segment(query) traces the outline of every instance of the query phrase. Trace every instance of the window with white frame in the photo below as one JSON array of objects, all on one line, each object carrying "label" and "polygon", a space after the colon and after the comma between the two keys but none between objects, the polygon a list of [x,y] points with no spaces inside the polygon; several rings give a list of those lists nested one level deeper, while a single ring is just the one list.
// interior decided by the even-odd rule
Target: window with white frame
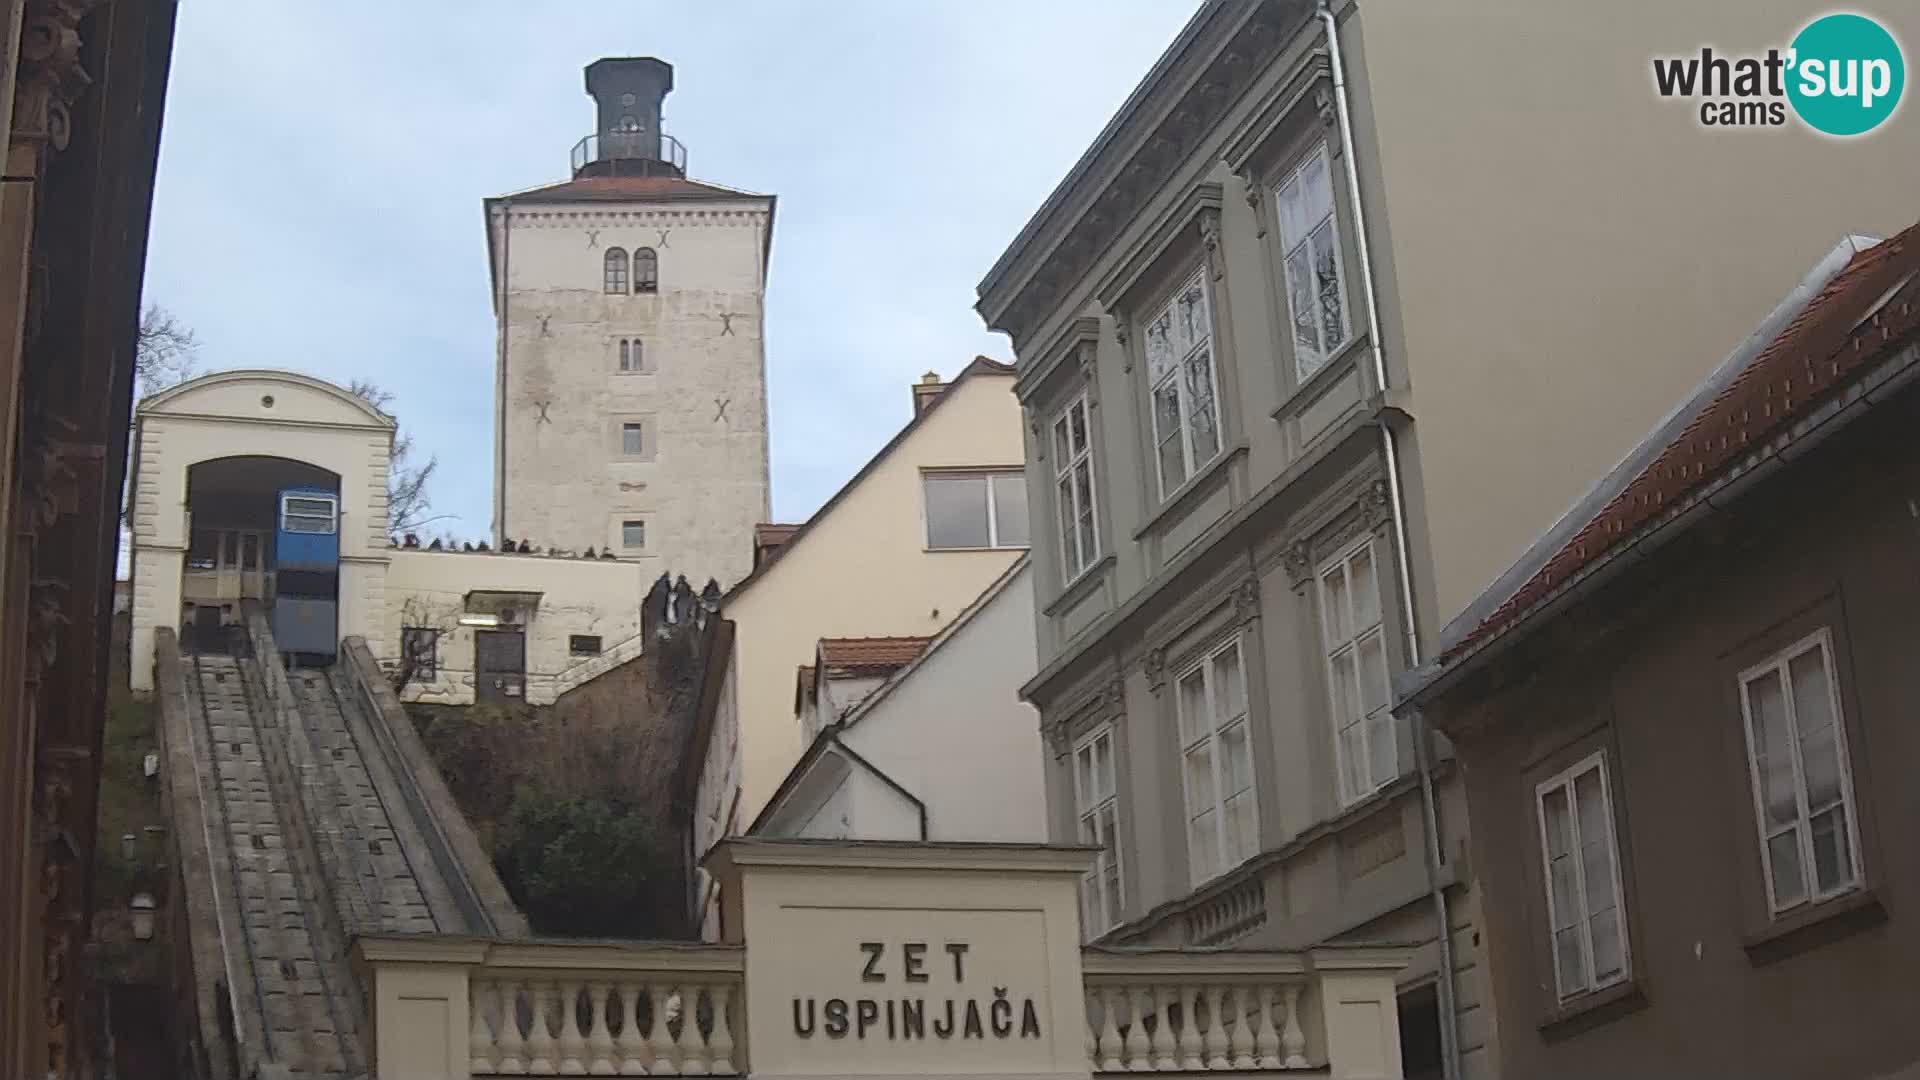
[{"label": "window with white frame", "polygon": [[1176,678],[1176,704],[1182,752],[1182,774],[1188,821],[1188,852],[1191,880],[1198,885],[1239,864],[1258,851],[1256,805],[1246,686],[1240,637],[1236,636],[1210,652]]},{"label": "window with white frame", "polygon": [[1327,146],[1323,143],[1316,147],[1276,187],[1279,227],[1297,376],[1302,381],[1316,372],[1349,337],[1348,320],[1344,299],[1343,265]]},{"label": "window with white frame", "polygon": [[1371,794],[1399,775],[1396,728],[1392,714],[1386,640],[1380,605],[1379,568],[1370,536],[1325,564],[1319,571],[1320,608],[1330,692],[1330,709],[1336,729],[1336,751],[1340,795],[1343,806]]},{"label": "window with white frame", "polygon": [[641,456],[644,452],[644,428],[642,423],[634,421],[622,422],[621,429],[621,453],[626,456]]},{"label": "window with white frame", "polygon": [[1029,544],[1029,521],[1023,472],[930,472],[923,474],[928,549],[1024,548]]},{"label": "window with white frame", "polygon": [[291,533],[331,534],[336,531],[337,502],[332,496],[287,494],[282,497],[282,530]]},{"label": "window with white frame", "polygon": [[1854,889],[1861,883],[1861,860],[1851,772],[1836,682],[1831,635],[1823,628],[1740,675],[1742,706],[1762,857],[1771,912],[1778,913]]},{"label": "window with white frame", "polygon": [[1099,555],[1099,543],[1095,504],[1088,398],[1083,392],[1056,417],[1052,425],[1056,496],[1061,532],[1063,580],[1072,580],[1092,565]]},{"label": "window with white frame", "polygon": [[1104,724],[1078,741],[1073,754],[1073,780],[1080,844],[1101,849],[1082,883],[1083,931],[1091,939],[1119,922],[1124,899],[1118,828],[1118,803],[1112,729]]},{"label": "window with white frame", "polygon": [[1150,321],[1146,331],[1147,369],[1151,392],[1152,427],[1161,498],[1171,494],[1221,451],[1221,438],[1210,304],[1204,267],[1197,271]]},{"label": "window with white frame", "polygon": [[1603,753],[1597,753],[1535,787],[1556,985],[1561,1000],[1623,981],[1629,976],[1630,962],[1610,793]]}]

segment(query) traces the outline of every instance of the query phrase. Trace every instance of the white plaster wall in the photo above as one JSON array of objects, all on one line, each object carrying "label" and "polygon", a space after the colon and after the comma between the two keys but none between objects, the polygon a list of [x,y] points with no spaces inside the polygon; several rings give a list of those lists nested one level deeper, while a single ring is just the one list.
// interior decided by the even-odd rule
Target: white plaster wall
[{"label": "white plaster wall", "polygon": [[[763,263],[772,202],[760,196],[737,199],[699,202],[519,204],[493,213],[494,251],[508,284],[503,327],[507,350],[495,444],[505,488],[496,481],[496,516],[505,536],[575,550],[608,548],[647,564],[650,577],[669,570],[699,584],[711,576],[730,586],[751,567],[752,526],[770,517],[763,339]],[[603,290],[603,257],[609,247],[654,247],[659,258],[659,292],[652,295],[607,295]],[[644,371],[620,372],[616,341],[625,336],[643,341]],[[638,459],[621,454],[620,430],[626,420],[643,424],[647,446]],[[620,547],[620,521],[631,518],[646,521],[646,547],[636,554]]]},{"label": "white plaster wall", "polygon": [[[926,550],[920,473],[923,467],[1022,465],[1021,419],[1010,376],[981,373],[960,382],[926,420],[802,536],[789,544],[761,577],[727,600],[723,613],[735,622],[742,766],[740,821],[750,823],[802,752],[801,724],[793,714],[795,668],[812,661],[819,638],[837,636],[932,635],[944,627],[1020,556],[1021,551],[931,551]],[[1019,668],[1033,667],[1030,649]]]},{"label": "white plaster wall", "polygon": [[181,612],[180,577],[188,539],[187,484],[191,465],[218,458],[256,455],[293,459],[326,469],[340,476],[341,558],[340,634],[365,634],[371,643],[385,639],[384,584],[389,550],[386,532],[387,470],[394,422],[338,387],[296,373],[250,370],[206,375],[148,398],[135,411],[136,474],[131,493],[130,521],[132,582],[131,685],[137,691],[152,690],[154,629],[178,624]]},{"label": "white plaster wall", "polygon": [[[736,819],[741,764],[738,714],[737,673],[733,654],[729,654],[727,669],[704,752],[702,771],[696,793],[696,815],[693,827],[695,858],[704,857],[719,841],[744,829]],[[695,868],[696,905],[701,914],[701,939],[716,940],[720,937],[719,900],[716,884],[703,866]]]},{"label": "white plaster wall", "polygon": [[570,656],[568,637],[578,634],[600,635],[603,650],[612,650],[640,634],[640,607],[649,579],[640,563],[541,556],[400,549],[389,551],[391,562],[386,578],[384,646],[373,650],[384,666],[398,665],[402,627],[418,625],[440,630],[435,679],[408,684],[403,700],[456,705],[471,704],[474,698],[474,628],[458,625],[469,590],[540,592],[540,605],[521,622],[526,636],[526,700],[532,704],[550,704],[557,696],[557,684],[571,668],[593,662],[592,658]]},{"label": "white plaster wall", "polygon": [[[929,841],[1044,842],[1047,838],[1044,754],[1037,711],[1019,699],[1019,687],[1034,673],[1035,657],[1032,574],[1024,565],[1004,587],[898,682],[855,715],[840,740],[926,804]],[[855,835],[867,839],[891,838],[898,829],[898,808],[876,799],[872,818],[865,800],[856,801]]]}]

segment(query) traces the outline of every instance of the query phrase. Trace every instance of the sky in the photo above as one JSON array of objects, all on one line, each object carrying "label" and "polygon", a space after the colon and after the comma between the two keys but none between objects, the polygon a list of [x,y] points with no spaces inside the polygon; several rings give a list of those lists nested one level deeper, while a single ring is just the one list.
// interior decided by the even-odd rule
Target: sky
[{"label": "sky", "polygon": [[160,156],[145,294],[195,332],[199,372],[245,367],[288,368],[342,383],[369,378],[395,395],[389,408],[440,467],[430,492],[440,529],[478,540],[490,527],[494,342],[481,199],[567,178],[569,148],[594,125],[581,68],[600,56],[656,55],[676,66],[663,126],[686,145],[692,177],[779,196],[766,321],[774,519],[803,521],[909,419],[909,383],[930,369],[950,378],[976,354],[1012,360],[1008,339],[988,332],[972,308],[978,282],[1194,12],[1194,0],[574,0],[538,6],[519,0],[405,0],[399,3],[199,0],[181,5]]}]

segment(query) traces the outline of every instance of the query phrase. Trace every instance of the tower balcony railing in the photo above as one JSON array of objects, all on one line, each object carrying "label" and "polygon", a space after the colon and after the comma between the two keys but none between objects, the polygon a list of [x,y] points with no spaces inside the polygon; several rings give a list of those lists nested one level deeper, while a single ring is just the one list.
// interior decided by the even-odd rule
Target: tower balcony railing
[{"label": "tower balcony railing", "polygon": [[611,131],[586,135],[574,145],[570,157],[571,170],[576,175],[588,167],[598,165],[606,175],[684,175],[687,157],[685,145],[668,134],[637,131]]}]

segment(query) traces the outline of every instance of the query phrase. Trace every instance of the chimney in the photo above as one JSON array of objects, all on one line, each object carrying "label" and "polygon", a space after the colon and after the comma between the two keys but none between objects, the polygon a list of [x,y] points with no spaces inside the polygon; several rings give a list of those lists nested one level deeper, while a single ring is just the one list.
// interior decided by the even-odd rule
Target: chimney
[{"label": "chimney", "polygon": [[585,68],[585,87],[596,103],[596,152],[576,164],[576,175],[659,174],[683,175],[684,151],[662,132],[662,102],[673,87],[673,67],[655,57],[636,58],[602,58]]},{"label": "chimney", "polygon": [[924,374],[919,382],[911,386],[913,398],[913,410],[916,417],[922,413],[930,403],[944,391],[948,384],[941,382],[936,372],[929,371]]}]

